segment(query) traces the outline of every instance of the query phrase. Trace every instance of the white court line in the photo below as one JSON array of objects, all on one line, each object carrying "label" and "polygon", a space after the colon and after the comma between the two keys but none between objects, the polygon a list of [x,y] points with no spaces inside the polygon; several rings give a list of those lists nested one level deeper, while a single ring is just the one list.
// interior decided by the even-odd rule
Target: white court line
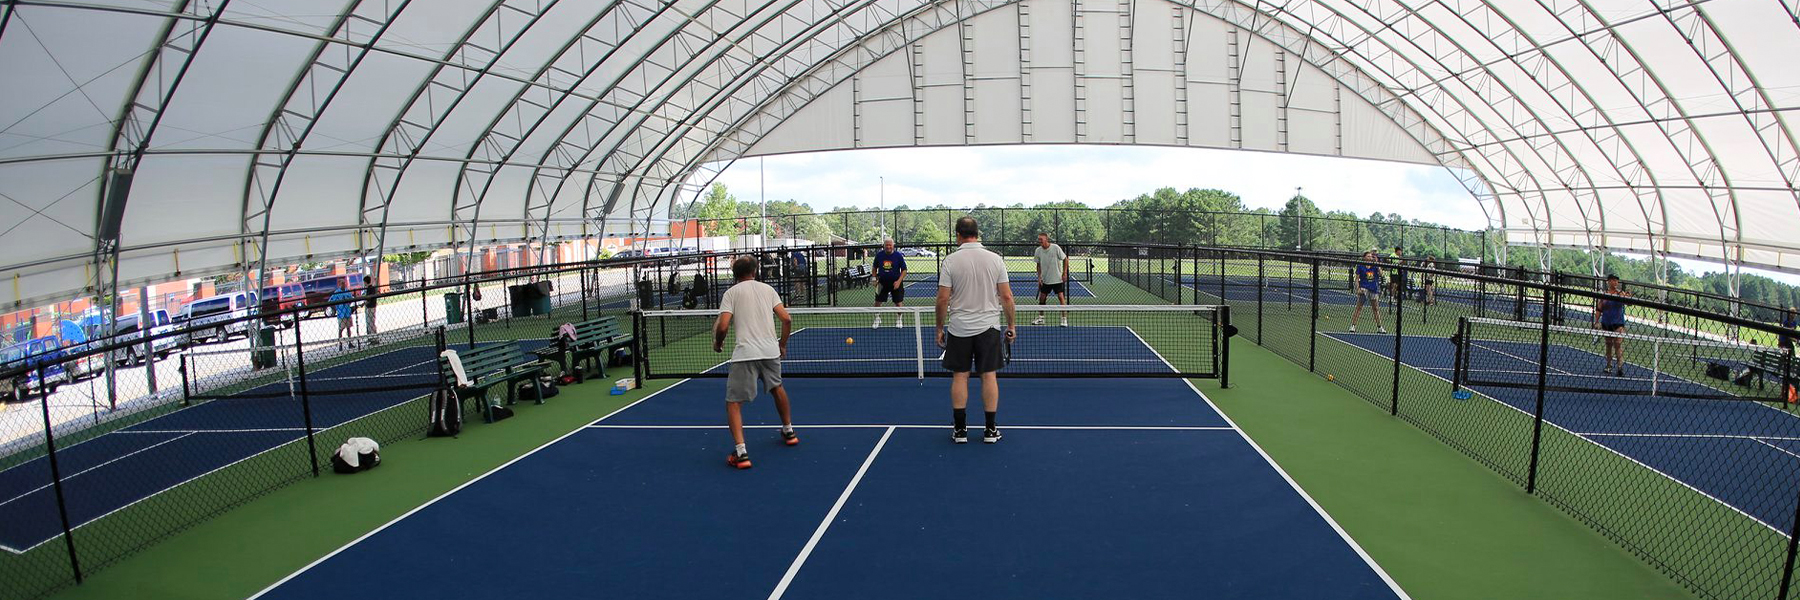
[{"label": "white court line", "polygon": [[166,433],[183,433],[187,434],[204,433],[246,433],[269,432],[302,431],[306,431],[306,428],[250,428],[244,429],[188,430],[135,430],[131,429],[114,431],[110,433],[127,434]]},{"label": "white court line", "polygon": [[[1109,431],[1113,430],[1134,431],[1231,431],[1231,427],[1207,426],[1058,426],[1008,425],[1003,429],[1012,430],[1040,430]],[[816,424],[812,425],[793,425],[795,429],[948,429],[951,425],[945,424]],[[728,425],[609,425],[596,423],[586,426],[591,429],[658,429],[681,430],[706,430],[727,429]],[[780,425],[745,425],[744,429],[779,429]]]},{"label": "white court line", "polygon": [[781,598],[802,566],[826,531],[835,519],[854,490],[895,430],[895,427],[888,427],[823,519],[769,596],[768,600],[776,600]]},{"label": "white court line", "polygon": [[256,600],[279,586],[367,539],[446,498],[550,446],[578,433],[585,431],[588,426],[611,417],[691,380],[683,379],[664,388],[651,393],[603,416],[596,420],[575,429],[543,444],[447,491],[364,534],[273,583],[251,596],[246,600]]},{"label": "white court line", "polygon": [[1620,432],[1585,432],[1576,434],[1584,436],[1613,437],[1664,438],[1735,439],[1800,441],[1800,437],[1780,436],[1769,436],[1738,434],[1710,434],[1688,433],[1642,433]]},{"label": "white court line", "polygon": [[[1401,600],[1410,600],[1410,597],[1393,579],[1314,498],[1309,495],[1281,466],[1208,397],[1195,386],[1191,379],[1183,378],[1182,381],[1198,396],[1233,430],[1273,468],[1289,485],[1340,537],[1390,588]],[[1130,330],[1135,337],[1162,360],[1161,354],[1136,334],[1135,330]],[[1164,363],[1173,371],[1180,371],[1164,359]],[[1223,343],[1230,343],[1229,338]]]},{"label": "white court line", "polygon": [[[65,482],[74,478],[160,446],[185,438],[194,434],[187,433],[148,446],[69,475],[63,476],[61,480]],[[0,507],[53,486],[55,483],[49,483],[4,501],[0,501]]]},{"label": "white court line", "polygon": [[1752,438],[1754,441],[1788,455],[1796,458],[1800,458],[1800,454],[1793,452],[1770,443],[1763,439]]},{"label": "white court line", "polygon": [[[1702,496],[1712,500],[1763,526],[1772,532],[1786,540],[1788,533],[1707,492],[1703,491],[1684,481],[1626,454],[1600,443],[1585,435],[1571,430],[1547,418],[1543,422],[1554,428],[1583,439],[1598,447],[1614,454],[1621,458],[1660,475]],[[1338,333],[1318,332],[1327,338],[1378,357],[1385,361],[1393,361],[1394,357],[1389,357],[1340,338]],[[1536,418],[1531,413],[1486,394],[1470,389],[1471,392],[1494,403],[1517,412],[1528,418]],[[1447,382],[1451,381],[1437,374],[1422,370],[1410,364],[1403,363],[1408,367],[1432,377]]]}]

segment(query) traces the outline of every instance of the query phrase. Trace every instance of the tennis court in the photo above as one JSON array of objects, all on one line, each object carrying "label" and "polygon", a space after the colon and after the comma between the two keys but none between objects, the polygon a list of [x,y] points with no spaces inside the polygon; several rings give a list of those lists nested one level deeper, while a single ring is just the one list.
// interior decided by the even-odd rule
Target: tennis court
[{"label": "tennis court", "polygon": [[[1758,401],[1706,398],[1724,395],[1717,384],[1682,375],[1692,360],[1672,352],[1655,371],[1632,358],[1621,377],[1601,374],[1605,361],[1600,345],[1562,339],[1548,345],[1544,422],[1592,442],[1705,494],[1781,533],[1793,525],[1792,499],[1800,492],[1800,483],[1789,475],[1800,468],[1800,417]],[[1535,410],[1539,343],[1522,341],[1480,340],[1470,346],[1468,359],[1481,366],[1481,382],[1468,386],[1477,395],[1468,402],[1496,401],[1529,415]],[[1445,380],[1444,393],[1449,396],[1457,348],[1449,339],[1438,337],[1405,336],[1399,358],[1405,364]],[[1320,334],[1391,360],[1394,355],[1394,335],[1324,333]],[[1696,461],[1696,456],[1739,455],[1744,460]],[[1608,394],[1581,390],[1602,385],[1614,391]]]},{"label": "tennis court", "polygon": [[[1261,301],[1269,303],[1311,303],[1312,287],[1310,280],[1267,276],[1260,282],[1252,276],[1184,275],[1179,278],[1183,285],[1209,297],[1219,297],[1223,278],[1225,300],[1236,302],[1256,302],[1259,298],[1259,286]],[[1504,293],[1440,285],[1433,292],[1434,301],[1453,303],[1472,308],[1479,306],[1484,314],[1523,316],[1529,319],[1543,313],[1541,300],[1525,299],[1521,311],[1519,298]],[[1357,297],[1346,279],[1322,285],[1319,290],[1320,304],[1355,306]],[[1410,278],[1405,302],[1416,305],[1421,297],[1422,289],[1417,278]],[[1573,307],[1564,307],[1566,318],[1585,319],[1592,314]],[[1381,288],[1384,305],[1392,300],[1385,281]],[[1173,284],[1177,279],[1166,275],[1164,281]]]},{"label": "tennis court", "polygon": [[[753,469],[739,472],[724,465],[731,439],[722,422],[723,378],[685,379],[459,487],[295,573],[256,597],[274,599],[362,595],[385,598],[608,597],[915,598],[964,594],[1010,598],[1128,597],[1401,598],[1406,596],[1346,534],[1187,380],[1165,377],[1029,378],[1002,381],[1001,443],[954,445],[949,441],[946,379],[912,374],[922,357],[917,329],[806,327],[791,342],[788,364],[818,370],[787,381],[801,444],[782,446],[768,395],[745,411]],[[1176,370],[1143,340],[1156,335],[1122,326],[1023,328],[1013,364],[1043,358],[1072,374],[1098,374],[1112,368],[1082,359],[1159,359],[1165,376]],[[532,576],[439,577],[445,570],[528,570]],[[905,357],[907,377],[858,377],[883,370],[894,356]],[[667,354],[683,352],[690,337],[670,336]],[[652,353],[649,367],[684,362]]]},{"label": "tennis court", "polygon": [[[1008,284],[1017,300],[1036,297],[1039,289],[1039,284],[1035,274],[1024,274],[1012,273]],[[907,296],[912,299],[925,299],[936,298],[938,283],[936,276],[929,275],[922,278],[908,278],[906,289]],[[1083,297],[1094,297],[1092,291],[1079,280],[1071,278],[1066,284],[1067,295],[1072,298]]]},{"label": "tennis court", "polygon": [[[301,403],[287,379],[236,391],[57,450],[71,527],[78,527],[201,476],[306,438]],[[392,408],[429,393],[437,381],[436,349],[430,345],[397,348],[310,372],[312,426],[319,432]],[[48,460],[40,458],[0,471],[0,548],[15,553],[27,551],[62,534]],[[524,340],[519,343],[528,350],[544,345],[546,340]],[[466,348],[468,344],[451,344],[450,348]]]}]

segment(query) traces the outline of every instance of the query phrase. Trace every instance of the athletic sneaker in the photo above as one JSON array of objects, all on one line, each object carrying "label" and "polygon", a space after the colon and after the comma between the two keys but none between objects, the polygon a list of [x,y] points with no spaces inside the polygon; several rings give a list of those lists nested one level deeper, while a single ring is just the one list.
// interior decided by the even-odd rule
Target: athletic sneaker
[{"label": "athletic sneaker", "polygon": [[1042,325],[1045,323],[1045,319],[1041,314],[1032,321],[1031,325]]},{"label": "athletic sneaker", "polygon": [[1385,327],[1378,326],[1378,332],[1382,334],[1384,334],[1388,333],[1385,329]]},{"label": "athletic sneaker", "polygon": [[991,444],[997,443],[1001,439],[1002,435],[998,429],[989,427],[984,430],[983,439],[984,443]]},{"label": "athletic sneaker", "polygon": [[1069,322],[1066,316],[1061,319],[1060,326],[1063,327],[1069,327]]},{"label": "athletic sneaker", "polygon": [[751,468],[752,464],[747,454],[738,454],[735,451],[728,456],[728,465],[741,470]]},{"label": "athletic sneaker", "polygon": [[799,442],[797,432],[793,431],[781,431],[781,437],[784,443],[789,446],[796,446]]},{"label": "athletic sneaker", "polygon": [[1354,333],[1356,332],[1356,328],[1355,325],[1351,325],[1348,330],[1349,332]]},{"label": "athletic sneaker", "polygon": [[871,327],[874,328],[880,328],[880,317],[876,316]]},{"label": "athletic sneaker", "polygon": [[953,443],[960,444],[968,443],[968,434],[966,428],[953,428],[952,435],[952,439]]},{"label": "athletic sneaker", "polygon": [[904,323],[904,318],[901,316],[897,316],[894,326],[896,328],[904,328],[905,324]]}]

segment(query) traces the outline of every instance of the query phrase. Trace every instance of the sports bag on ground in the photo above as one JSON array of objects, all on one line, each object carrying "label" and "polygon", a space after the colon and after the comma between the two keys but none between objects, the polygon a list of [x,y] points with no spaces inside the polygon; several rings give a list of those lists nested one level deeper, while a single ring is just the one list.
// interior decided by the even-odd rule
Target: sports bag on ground
[{"label": "sports bag on ground", "polygon": [[369,438],[361,437],[355,437],[347,440],[332,456],[331,463],[335,472],[342,473],[353,473],[370,469],[380,464],[379,447],[375,441]]}]

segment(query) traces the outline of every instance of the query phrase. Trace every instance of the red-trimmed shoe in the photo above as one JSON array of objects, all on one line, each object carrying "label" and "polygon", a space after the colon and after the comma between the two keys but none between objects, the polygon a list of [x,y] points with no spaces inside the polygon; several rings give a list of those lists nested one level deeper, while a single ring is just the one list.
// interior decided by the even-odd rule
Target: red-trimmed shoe
[{"label": "red-trimmed shoe", "polygon": [[747,454],[739,454],[734,452],[728,456],[727,464],[740,470],[752,468],[752,464]]},{"label": "red-trimmed shoe", "polygon": [[800,442],[796,431],[781,431],[781,437],[785,445],[790,446],[795,446]]}]

